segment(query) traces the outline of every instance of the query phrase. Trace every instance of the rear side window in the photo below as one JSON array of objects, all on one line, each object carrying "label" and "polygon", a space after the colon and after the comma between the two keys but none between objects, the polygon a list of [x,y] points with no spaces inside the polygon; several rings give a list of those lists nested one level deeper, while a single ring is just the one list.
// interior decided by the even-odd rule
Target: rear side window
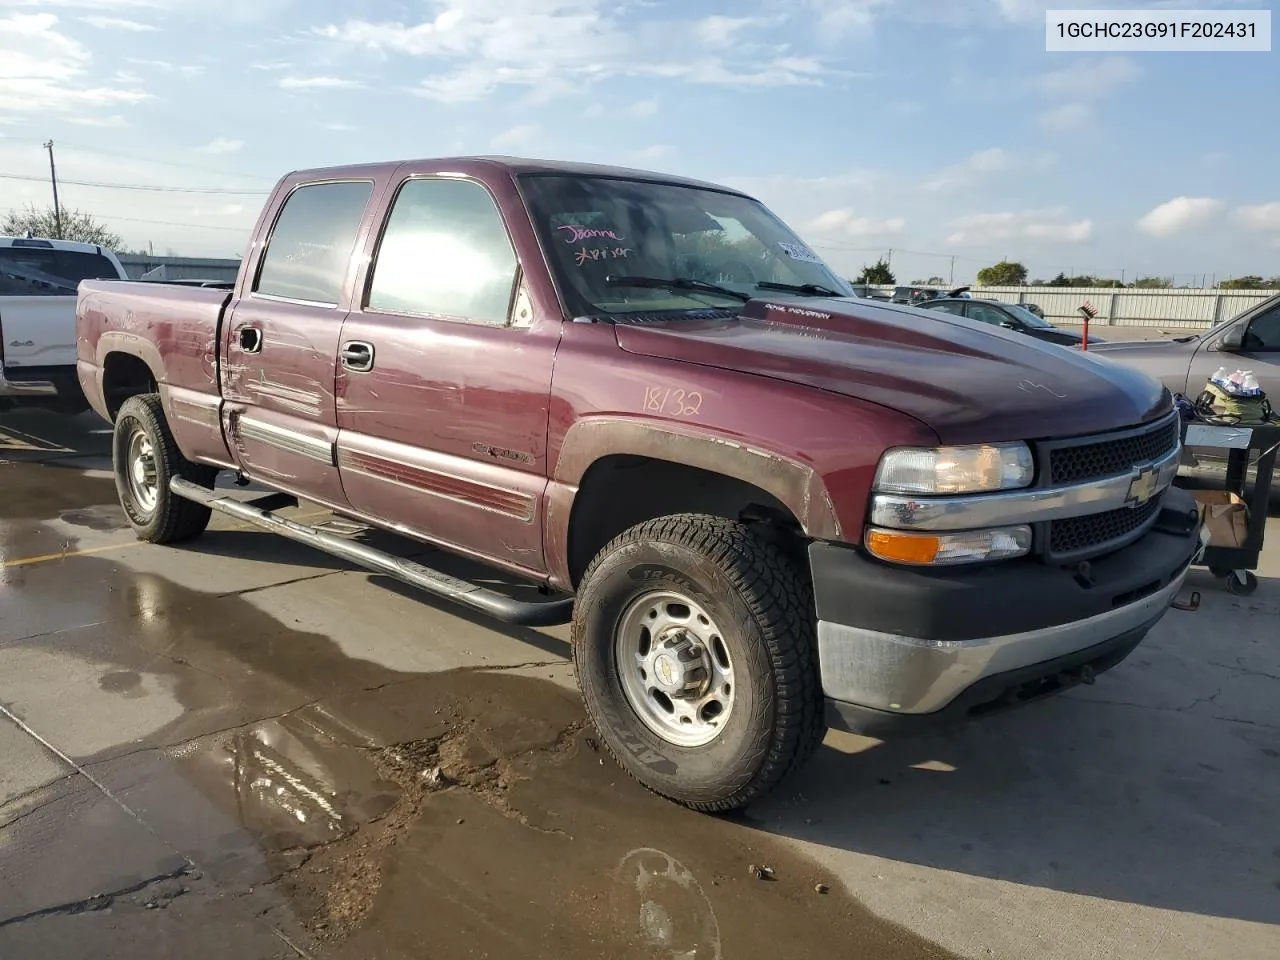
[{"label": "rear side window", "polygon": [[0,296],[75,296],[80,281],[90,279],[119,279],[119,273],[108,258],[97,253],[15,246],[0,248]]},{"label": "rear side window", "polygon": [[932,304],[926,306],[927,309],[937,312],[943,312],[959,316],[963,316],[963,304],[957,303],[943,303],[934,305]]},{"label": "rear side window", "polygon": [[370,181],[313,184],[298,188],[287,199],[278,218],[267,248],[254,291],[264,295],[329,305],[337,305],[354,246],[357,232],[372,190]]},{"label": "rear side window", "polygon": [[369,310],[465,320],[502,326],[508,320],[518,264],[502,216],[486,188],[471,181],[441,178],[410,180],[403,185],[394,202],[374,264],[367,305]]}]

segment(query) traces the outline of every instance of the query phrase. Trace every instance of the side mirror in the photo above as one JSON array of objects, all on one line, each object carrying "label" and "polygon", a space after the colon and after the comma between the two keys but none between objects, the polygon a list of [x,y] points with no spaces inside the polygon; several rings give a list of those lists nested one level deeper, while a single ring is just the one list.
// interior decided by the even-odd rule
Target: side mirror
[{"label": "side mirror", "polygon": [[1218,349],[1225,352],[1239,352],[1243,347],[1245,329],[1243,325],[1237,324],[1226,331],[1218,342]]}]

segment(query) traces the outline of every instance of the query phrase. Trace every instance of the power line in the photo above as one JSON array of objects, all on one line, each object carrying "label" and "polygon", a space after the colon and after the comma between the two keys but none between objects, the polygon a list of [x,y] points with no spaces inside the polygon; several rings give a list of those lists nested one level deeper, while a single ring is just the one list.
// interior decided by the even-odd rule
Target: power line
[{"label": "power line", "polygon": [[[267,182],[274,182],[277,178],[239,172],[216,169],[202,166],[102,150],[98,148],[67,141],[59,141],[63,146],[94,155],[129,160],[137,162],[191,170],[236,178],[257,180]],[[42,143],[38,138],[5,135],[3,139],[11,141]]]},{"label": "power line", "polygon": [[[150,192],[237,196],[266,196],[270,192],[265,190],[239,190],[227,188],[207,188],[162,186],[77,180],[62,178],[60,183],[103,189],[118,189]],[[0,179],[46,183],[48,178],[28,175],[0,173]]]},{"label": "power line", "polygon": [[[161,225],[175,227],[235,232],[243,235],[248,233],[252,228],[251,226],[236,227],[212,224],[158,220],[140,218],[95,212],[95,218],[104,221],[118,221],[151,225]],[[16,214],[21,212],[17,208],[9,207],[10,214]]]}]

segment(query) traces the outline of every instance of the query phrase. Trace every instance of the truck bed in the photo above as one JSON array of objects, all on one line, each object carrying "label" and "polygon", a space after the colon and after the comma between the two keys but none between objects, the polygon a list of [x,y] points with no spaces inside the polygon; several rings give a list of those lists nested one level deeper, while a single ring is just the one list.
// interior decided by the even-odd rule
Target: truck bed
[{"label": "truck bed", "polygon": [[[77,316],[77,365],[80,382],[92,408],[110,420],[116,406],[109,388],[104,391],[104,376],[108,355],[131,357],[145,364],[171,413],[175,403],[202,411],[197,418],[212,435],[193,444],[201,450],[217,436],[216,447],[221,448],[220,428],[215,430],[220,403],[218,383],[219,327],[223,312],[233,293],[228,290],[149,282],[85,281],[81,284]],[[172,418],[179,433],[193,426],[180,415]]]}]

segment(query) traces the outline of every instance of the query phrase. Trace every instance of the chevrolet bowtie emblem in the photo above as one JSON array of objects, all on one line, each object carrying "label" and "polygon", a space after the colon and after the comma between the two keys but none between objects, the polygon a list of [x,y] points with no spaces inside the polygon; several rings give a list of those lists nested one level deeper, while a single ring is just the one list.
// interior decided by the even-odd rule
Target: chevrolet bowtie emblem
[{"label": "chevrolet bowtie emblem", "polygon": [[1157,470],[1153,467],[1145,467],[1138,470],[1131,480],[1126,497],[1125,504],[1132,507],[1140,506],[1150,501],[1157,491],[1159,476]]}]

